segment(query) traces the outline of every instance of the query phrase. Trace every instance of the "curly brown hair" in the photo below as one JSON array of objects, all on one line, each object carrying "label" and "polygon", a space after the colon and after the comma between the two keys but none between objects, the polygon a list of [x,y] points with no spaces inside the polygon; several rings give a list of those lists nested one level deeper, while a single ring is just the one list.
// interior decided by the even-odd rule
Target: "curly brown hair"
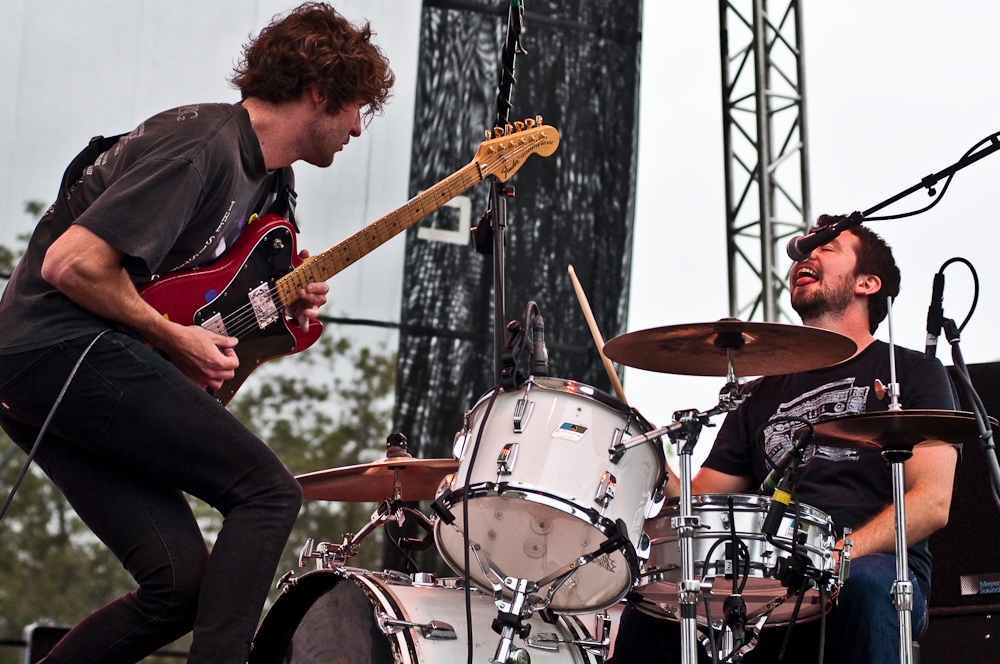
[{"label": "curly brown hair", "polygon": [[351,104],[361,102],[365,107],[364,116],[370,117],[381,112],[395,79],[385,55],[379,47],[371,43],[372,33],[369,22],[358,28],[326,3],[308,2],[298,7],[285,16],[276,15],[271,23],[245,45],[242,58],[236,67],[232,82],[241,92],[243,99],[254,97],[272,103],[282,103],[296,99],[311,86],[315,85],[329,112],[335,113]]}]

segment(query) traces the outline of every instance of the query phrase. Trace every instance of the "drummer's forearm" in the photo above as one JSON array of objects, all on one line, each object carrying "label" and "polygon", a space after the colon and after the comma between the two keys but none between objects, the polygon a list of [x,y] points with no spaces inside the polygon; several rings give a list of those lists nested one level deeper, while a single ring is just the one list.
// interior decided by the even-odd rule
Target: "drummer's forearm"
[{"label": "drummer's forearm", "polygon": [[[904,465],[906,488],[904,501],[906,525],[906,538],[908,546],[926,538],[947,524],[950,507],[955,461],[958,453],[951,447],[917,448],[913,458]],[[894,507],[889,505],[869,522],[852,533],[851,537],[854,542],[851,552],[852,558],[874,553],[895,553],[895,522]]]},{"label": "drummer's forearm", "polygon": [[[850,536],[853,541],[850,557],[854,558],[875,553],[886,553],[893,554],[895,550],[895,527],[894,508],[890,505],[862,527],[852,532]],[[945,525],[938,517],[925,508],[927,498],[920,492],[908,492],[905,497],[906,519],[906,540],[908,546],[924,539]],[[842,546],[842,540],[836,544],[838,548]]]}]

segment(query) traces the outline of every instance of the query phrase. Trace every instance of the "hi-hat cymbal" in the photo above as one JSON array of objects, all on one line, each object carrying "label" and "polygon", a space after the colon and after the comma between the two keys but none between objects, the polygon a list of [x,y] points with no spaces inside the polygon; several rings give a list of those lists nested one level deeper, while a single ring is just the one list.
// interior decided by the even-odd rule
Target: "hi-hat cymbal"
[{"label": "hi-hat cymbal", "polygon": [[398,468],[402,500],[412,501],[433,499],[441,481],[447,474],[457,471],[460,461],[453,459],[421,459],[409,457],[394,457],[380,460],[372,463],[328,469],[300,475],[296,477],[303,489],[303,498],[309,500],[322,500],[346,502],[379,502],[393,498],[396,474]]},{"label": "hi-hat cymbal", "polygon": [[727,376],[727,349],[732,349],[735,376],[764,376],[785,374],[831,366],[851,357],[857,350],[856,344],[846,336],[819,328],[771,323],[746,322],[730,318],[714,322],[666,326],[623,334],[607,342],[603,350],[607,357],[624,365],[656,372],[705,376]]},{"label": "hi-hat cymbal", "polygon": [[[950,444],[972,444],[978,442],[980,433],[974,415],[968,412],[924,409],[881,411],[839,416],[815,423],[813,443],[838,447],[874,446],[884,449],[909,449],[915,446]],[[992,428],[998,429],[997,420],[991,417],[989,421]]]}]

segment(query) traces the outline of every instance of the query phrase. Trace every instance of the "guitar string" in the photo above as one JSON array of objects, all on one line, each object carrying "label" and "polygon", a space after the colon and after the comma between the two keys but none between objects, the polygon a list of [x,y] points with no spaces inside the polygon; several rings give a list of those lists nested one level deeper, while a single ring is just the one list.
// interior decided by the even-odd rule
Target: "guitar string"
[{"label": "guitar string", "polygon": [[[222,321],[228,335],[238,338],[246,334],[259,327],[256,314],[253,309],[253,304],[248,302],[223,317]],[[519,156],[529,148],[534,148],[538,143],[532,143],[521,146],[517,146],[511,153],[505,154],[498,154],[489,156],[483,161],[483,165],[487,167],[486,170],[490,171],[504,161]],[[268,294],[272,299],[280,302],[277,284],[268,289]],[[476,182],[471,183],[469,187],[465,187],[463,191],[486,178],[485,176],[477,177]],[[324,255],[329,255],[329,250],[317,256],[317,259],[325,261]],[[341,242],[343,244],[349,241],[355,236],[352,236]],[[350,248],[345,246],[349,256],[350,254]],[[360,235],[364,234],[364,229],[359,233],[354,235]],[[375,238],[380,239],[377,230]],[[456,175],[461,174],[461,170],[454,174]],[[479,169],[477,169],[475,174],[479,175]],[[394,211],[398,217],[399,210]],[[369,241],[369,252],[372,250]],[[381,245],[384,242],[380,242],[376,247]],[[389,239],[396,236],[390,235]],[[448,180],[447,177],[442,183]],[[378,223],[377,220],[372,226]],[[363,253],[361,257],[367,254]],[[335,245],[332,249],[336,249]]]}]

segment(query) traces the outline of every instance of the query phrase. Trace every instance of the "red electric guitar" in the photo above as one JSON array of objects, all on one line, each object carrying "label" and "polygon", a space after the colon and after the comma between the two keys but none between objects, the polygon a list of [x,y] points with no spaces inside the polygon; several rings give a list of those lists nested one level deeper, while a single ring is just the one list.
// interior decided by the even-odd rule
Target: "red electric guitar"
[{"label": "red electric guitar", "polygon": [[472,161],[462,169],[429,188],[400,207],[322,253],[302,261],[297,254],[294,226],[280,215],[266,215],[247,227],[230,249],[215,262],[207,266],[162,277],[138,288],[143,299],[171,321],[199,325],[218,333],[241,339],[235,350],[241,364],[233,377],[212,393],[221,403],[227,404],[252,371],[264,361],[305,350],[318,339],[322,331],[321,323],[313,322],[306,333],[282,311],[297,298],[296,291],[310,283],[327,280],[491,174],[506,182],[532,153],[549,156],[558,148],[559,134],[553,127],[542,125],[540,116],[488,133]]}]

